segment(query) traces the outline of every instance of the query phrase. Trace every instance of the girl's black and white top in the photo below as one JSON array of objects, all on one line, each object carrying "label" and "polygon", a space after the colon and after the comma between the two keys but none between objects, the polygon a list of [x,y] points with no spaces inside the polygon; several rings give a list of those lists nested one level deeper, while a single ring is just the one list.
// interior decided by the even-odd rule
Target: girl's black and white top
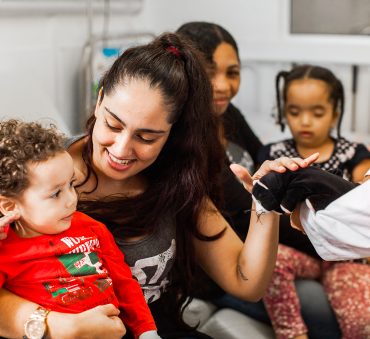
[{"label": "girl's black and white top", "polygon": [[[339,175],[348,180],[352,179],[351,173],[356,166],[362,161],[366,159],[370,159],[370,153],[365,145],[349,141],[344,138],[337,139],[334,139],[335,144],[333,152],[330,158],[326,161],[314,164],[312,165]],[[271,143],[261,148],[258,157],[258,163],[261,163],[266,160],[273,160],[283,156],[292,157],[301,157],[298,153],[294,139],[287,139],[276,143]]]}]

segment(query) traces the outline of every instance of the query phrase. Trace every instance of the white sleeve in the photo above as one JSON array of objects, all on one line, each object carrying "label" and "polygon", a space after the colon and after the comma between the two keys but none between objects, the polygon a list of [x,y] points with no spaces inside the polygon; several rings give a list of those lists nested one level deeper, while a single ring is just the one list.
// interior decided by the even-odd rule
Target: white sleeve
[{"label": "white sleeve", "polygon": [[315,213],[304,202],[301,206],[300,213],[301,222],[306,233],[319,255],[325,260],[335,261],[370,257],[370,179],[349,192],[331,203],[326,208]]},{"label": "white sleeve", "polygon": [[161,339],[161,338],[157,333],[157,331],[153,330],[149,331],[148,331],[141,334],[138,338],[139,339]]}]

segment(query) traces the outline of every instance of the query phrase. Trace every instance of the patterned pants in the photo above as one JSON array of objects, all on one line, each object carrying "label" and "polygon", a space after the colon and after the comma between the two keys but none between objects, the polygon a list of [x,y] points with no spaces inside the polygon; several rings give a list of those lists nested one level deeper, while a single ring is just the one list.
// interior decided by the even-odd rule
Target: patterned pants
[{"label": "patterned pants", "polygon": [[278,339],[292,338],[308,332],[301,315],[299,300],[295,290],[294,280],[298,278],[317,279],[321,278],[329,300],[337,317],[344,339],[370,339],[370,265],[347,262],[323,262],[294,249],[280,244],[274,274],[263,300]]}]

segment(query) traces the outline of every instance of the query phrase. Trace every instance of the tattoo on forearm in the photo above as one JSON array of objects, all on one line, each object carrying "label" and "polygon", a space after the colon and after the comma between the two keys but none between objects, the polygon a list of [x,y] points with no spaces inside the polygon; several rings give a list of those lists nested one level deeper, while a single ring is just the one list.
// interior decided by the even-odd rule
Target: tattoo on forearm
[{"label": "tattoo on forearm", "polygon": [[238,272],[240,276],[243,280],[247,281],[248,279],[244,274],[241,269],[240,264],[238,264],[237,267]]},{"label": "tattoo on forearm", "polygon": [[255,212],[257,217],[257,223],[263,224],[262,223],[262,221],[260,219],[261,215],[263,215],[267,213],[264,211],[259,211],[259,212],[255,209],[247,209],[243,211],[245,214],[249,212]]}]

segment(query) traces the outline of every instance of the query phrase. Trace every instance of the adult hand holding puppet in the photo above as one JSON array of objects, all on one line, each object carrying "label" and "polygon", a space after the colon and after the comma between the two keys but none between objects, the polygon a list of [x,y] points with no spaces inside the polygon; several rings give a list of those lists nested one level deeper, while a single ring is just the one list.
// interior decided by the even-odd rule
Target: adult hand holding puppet
[{"label": "adult hand holding puppet", "polygon": [[370,180],[359,186],[347,181],[336,175],[314,167],[309,167],[294,171],[287,171],[283,173],[272,172],[255,181],[252,192],[253,197],[258,203],[260,212],[273,210],[279,213],[293,214],[296,226],[302,227],[320,256],[326,260],[343,260],[363,258],[370,256]]}]

